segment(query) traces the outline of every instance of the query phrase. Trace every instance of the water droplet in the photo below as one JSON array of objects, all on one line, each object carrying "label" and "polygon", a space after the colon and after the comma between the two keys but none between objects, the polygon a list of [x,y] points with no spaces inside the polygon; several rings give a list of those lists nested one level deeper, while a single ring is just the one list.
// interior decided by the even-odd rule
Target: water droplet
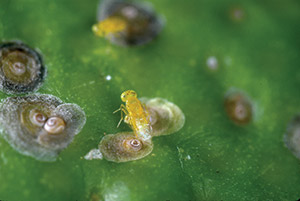
[{"label": "water droplet", "polygon": [[104,78],[108,81],[110,81],[112,77],[109,75],[108,75]]},{"label": "water droplet", "polygon": [[218,68],[218,61],[216,57],[214,56],[210,56],[209,58],[208,56],[206,63],[207,67],[211,70],[217,70]]}]

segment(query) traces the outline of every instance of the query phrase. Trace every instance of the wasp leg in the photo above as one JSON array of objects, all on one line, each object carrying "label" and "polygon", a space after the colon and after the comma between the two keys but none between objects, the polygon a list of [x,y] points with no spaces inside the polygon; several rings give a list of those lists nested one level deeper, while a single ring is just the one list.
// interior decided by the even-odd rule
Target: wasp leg
[{"label": "wasp leg", "polygon": [[119,127],[123,119],[124,119],[123,114],[124,113],[127,117],[128,113],[125,106],[122,104],[121,104],[120,108],[112,113],[115,113],[119,111],[121,111],[121,118],[117,126],[118,127]]},{"label": "wasp leg", "polygon": [[121,109],[125,109],[126,111],[126,106],[122,104],[120,106],[120,108],[119,108],[113,112],[113,114],[117,112],[123,110]]}]

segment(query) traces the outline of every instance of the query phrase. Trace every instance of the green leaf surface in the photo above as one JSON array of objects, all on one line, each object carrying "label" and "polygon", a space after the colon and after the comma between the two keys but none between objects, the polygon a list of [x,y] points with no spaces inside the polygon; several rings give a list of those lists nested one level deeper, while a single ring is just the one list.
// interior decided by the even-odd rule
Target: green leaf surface
[{"label": "green leaf surface", "polygon": [[[39,93],[53,94],[66,102],[75,103],[83,108],[87,116],[87,123],[71,144],[61,153],[57,161],[52,163],[41,162],[16,152],[4,139],[0,138],[0,200],[11,201],[21,200],[26,201],[81,201],[85,200],[128,201],[148,201],[169,200],[173,201],[228,200],[296,200],[300,198],[300,161],[285,147],[282,139],[288,123],[294,115],[300,112],[300,72],[299,68],[300,60],[300,2],[292,0],[281,1],[259,0],[254,1],[168,0],[150,0],[157,12],[165,16],[166,25],[159,37],[145,46],[130,48],[118,47],[101,38],[96,38],[90,28],[96,21],[97,0],[82,1],[78,0],[0,0],[0,40],[21,40],[30,46],[41,50],[48,70],[48,76]],[[97,147],[99,142],[104,135],[131,130],[124,124],[116,128],[120,116],[111,113],[121,105],[120,94],[127,89],[134,89],[140,97],[162,97],[178,105],[186,115],[186,125],[179,131],[172,135],[153,138],[154,148],[152,154],[141,160],[123,163],[115,163],[104,160],[87,161],[82,157],[90,150]],[[252,123],[242,127],[233,124],[224,111],[223,102],[224,94],[232,87],[239,89],[250,96],[255,106],[255,117]],[[238,6],[244,13],[244,18],[239,23],[230,18],[230,10]],[[205,62],[209,56],[216,56],[219,65],[216,71],[209,70]],[[0,98],[6,98],[7,94],[1,93]],[[112,76],[111,80],[106,80],[107,75]]]}]

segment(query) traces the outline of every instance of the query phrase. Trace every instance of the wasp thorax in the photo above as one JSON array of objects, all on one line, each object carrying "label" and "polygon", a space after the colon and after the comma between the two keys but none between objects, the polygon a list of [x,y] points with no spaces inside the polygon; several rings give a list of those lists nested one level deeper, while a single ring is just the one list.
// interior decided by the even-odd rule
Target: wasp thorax
[{"label": "wasp thorax", "polygon": [[147,6],[144,4],[132,2],[128,2],[121,0],[103,0],[99,6],[98,15],[98,19],[100,22],[110,18],[118,18],[125,22],[126,26],[120,31],[113,33],[107,37],[110,41],[118,45],[127,46],[141,45],[150,41],[157,36],[162,29],[164,22],[161,17],[156,14],[151,7]]},{"label": "wasp thorax", "polygon": [[152,128],[152,132],[151,135],[154,136],[166,135],[174,133],[181,129],[183,126],[185,121],[185,117],[183,113],[179,107],[173,103],[161,98],[155,98],[151,99],[145,98],[140,98],[141,102],[144,103],[150,116],[150,123]]},{"label": "wasp thorax", "polygon": [[132,133],[127,132],[123,132],[123,133],[112,134],[106,135],[104,136],[99,144],[99,149],[105,159],[115,162],[124,162],[136,160],[140,159],[146,156],[152,152],[153,146],[151,139],[149,140],[143,140],[138,138]]},{"label": "wasp thorax", "polygon": [[66,125],[63,119],[59,117],[50,117],[47,121],[44,126],[44,128],[48,133],[53,134],[58,134],[62,132],[63,131],[64,131]]},{"label": "wasp thorax", "polygon": [[226,112],[230,119],[235,123],[239,125],[243,125],[248,123],[252,120],[253,112],[253,107],[251,102],[247,96],[241,92],[235,91],[229,91],[225,97],[225,101],[224,103]]},{"label": "wasp thorax", "polygon": [[8,93],[14,94],[25,93],[35,91],[40,87],[44,79],[46,72],[45,68],[44,68],[41,56],[38,52],[30,48],[26,45],[18,41],[14,42],[9,42],[0,44],[0,89]]},{"label": "wasp thorax", "polygon": [[70,104],[64,103],[56,97],[51,95],[45,95],[38,94],[34,95],[18,97],[11,97],[4,100],[0,106],[0,125],[3,130],[2,136],[8,141],[11,146],[22,154],[31,156],[39,160],[46,161],[51,161],[55,160],[58,154],[62,149],[66,148],[73,138],[82,128],[85,123],[85,115],[81,108],[75,104]]}]

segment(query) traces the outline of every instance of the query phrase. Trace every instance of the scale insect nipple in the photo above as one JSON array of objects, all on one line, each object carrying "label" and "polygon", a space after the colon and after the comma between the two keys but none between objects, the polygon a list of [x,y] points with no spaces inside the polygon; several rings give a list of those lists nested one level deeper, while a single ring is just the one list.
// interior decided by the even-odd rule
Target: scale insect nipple
[{"label": "scale insect nipple", "polygon": [[66,126],[66,125],[63,119],[59,117],[50,117],[46,122],[44,125],[44,131],[45,129],[48,133],[53,134],[58,134],[64,131],[64,130]]}]

